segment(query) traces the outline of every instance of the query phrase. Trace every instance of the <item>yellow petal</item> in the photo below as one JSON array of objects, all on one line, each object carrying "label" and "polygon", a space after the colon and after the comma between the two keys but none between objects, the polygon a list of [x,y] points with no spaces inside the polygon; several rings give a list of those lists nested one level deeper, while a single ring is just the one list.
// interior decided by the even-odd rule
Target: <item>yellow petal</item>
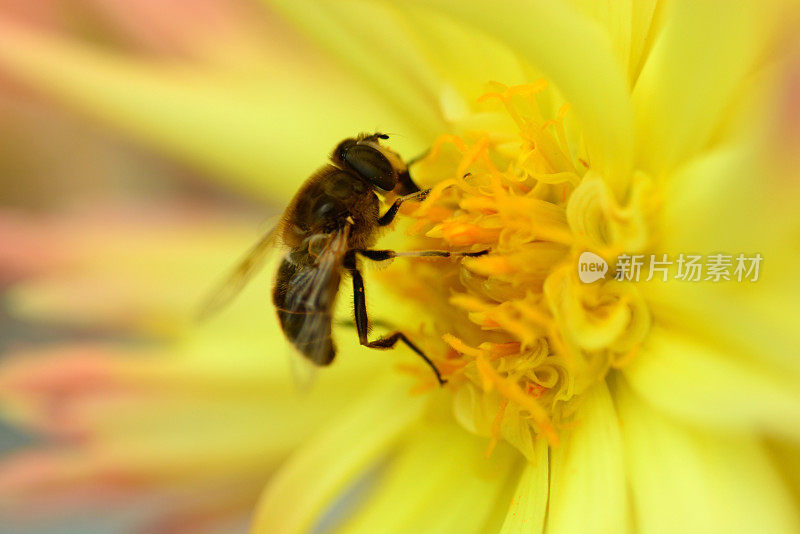
[{"label": "yellow petal", "polygon": [[800,263],[796,251],[797,192],[786,185],[794,182],[794,177],[772,173],[760,151],[750,144],[736,142],[705,153],[669,176],[664,183],[660,226],[664,229],[659,238],[657,252],[664,252],[675,262],[680,254],[728,254],[735,258],[739,253],[751,257],[757,253],[763,257],[757,282],[733,280],[727,283],[670,281],[641,284],[641,289],[657,319],[688,331],[707,343],[724,343],[738,353],[776,364],[800,373],[800,360],[794,356],[800,352],[800,337],[797,333],[795,315],[797,295],[800,291]]},{"label": "yellow petal", "polygon": [[535,463],[526,463],[513,497],[500,533],[505,534],[533,534],[543,530],[549,496],[549,447],[545,439],[538,439],[534,447],[537,458]]},{"label": "yellow petal", "polygon": [[779,372],[763,363],[738,357],[734,351],[723,345],[716,346],[699,342],[674,329],[653,328],[645,345],[635,359],[623,371],[628,381],[639,396],[658,408],[679,418],[716,429],[761,430],[782,437],[800,440],[800,390],[797,386],[797,376]]},{"label": "yellow petal", "polygon": [[65,447],[76,460],[96,470],[118,470],[147,478],[169,476],[175,478],[204,479],[239,473],[245,478],[263,482],[270,470],[294,447],[353,400],[348,387],[374,379],[379,370],[380,360],[364,360],[349,351],[316,379],[313,389],[299,393],[280,349],[282,338],[274,330],[261,333],[272,343],[252,338],[238,348],[236,334],[217,332],[193,343],[182,343],[163,352],[125,351],[107,346],[66,346],[38,353],[19,353],[0,367],[0,409],[18,424],[50,433],[82,436],[81,447]]},{"label": "yellow petal", "polygon": [[[439,80],[418,48],[409,39],[397,7],[389,5],[379,5],[361,0],[265,0],[274,8],[284,15],[311,40],[317,42],[367,86],[371,86],[377,95],[387,102],[387,106],[401,111],[408,120],[406,127],[419,136],[429,142],[442,132],[443,124],[438,106]],[[344,104],[331,101],[331,106],[340,106]]]},{"label": "yellow petal", "polygon": [[554,533],[573,532],[623,533],[629,530],[627,492],[623,453],[619,425],[611,397],[605,383],[600,383],[585,393],[582,405],[576,415],[576,426],[564,436],[563,446],[552,451],[551,458],[550,505],[547,522],[547,530]]},{"label": "yellow petal", "polygon": [[409,396],[407,392],[409,385],[408,381],[395,378],[389,381],[378,381],[367,393],[356,399],[351,407],[339,416],[330,420],[323,430],[308,440],[306,445],[287,461],[271,481],[262,496],[251,529],[253,533],[281,534],[307,532],[321,516],[324,510],[352,483],[387,452],[409,426],[420,417],[426,398]]},{"label": "yellow petal", "polygon": [[360,507],[361,511],[342,530],[342,534],[371,534],[377,532],[388,534],[399,534],[412,532],[439,533],[480,533],[497,531],[497,518],[493,516],[498,507],[504,507],[508,496],[505,489],[509,484],[509,476],[522,465],[522,457],[509,446],[503,445],[497,448],[489,459],[485,459],[486,442],[450,423],[435,422],[421,427],[405,438],[405,444],[366,501]]},{"label": "yellow petal", "polygon": [[800,448],[798,445],[781,440],[775,439],[765,440],[765,446],[772,461],[779,473],[789,491],[795,499],[795,503],[800,502]]},{"label": "yellow petal", "polygon": [[622,67],[627,71],[629,87],[633,87],[637,78],[644,57],[647,51],[646,46],[649,36],[654,30],[654,19],[657,7],[657,0],[606,0],[602,1],[592,0],[569,0],[575,5],[599,24],[608,33],[615,53]]},{"label": "yellow petal", "polygon": [[183,159],[209,171],[224,184],[267,197],[288,198],[305,178],[322,163],[337,141],[366,129],[376,127],[412,136],[417,131],[402,109],[394,112],[382,101],[329,65],[291,56],[277,44],[269,62],[246,71],[209,66],[165,64],[134,59],[68,40],[47,37],[3,26],[0,30],[0,67],[5,73],[28,83],[93,116],[98,117],[151,146]]},{"label": "yellow petal", "polygon": [[554,83],[572,107],[581,123],[593,167],[599,170],[618,196],[625,190],[633,155],[633,117],[623,70],[614,55],[609,38],[593,21],[575,9],[558,2],[511,0],[492,4],[490,9],[485,3],[454,0],[436,0],[416,3],[435,7],[455,18],[480,29],[511,47]]},{"label": "yellow petal", "polygon": [[675,167],[705,145],[736,95],[736,90],[764,50],[774,15],[771,2],[734,1],[721,10],[719,2],[712,0],[680,0],[672,3],[664,9],[664,26],[656,40],[633,93],[633,100],[636,111],[636,134],[641,143],[641,165],[647,171],[656,176]]},{"label": "yellow petal", "polygon": [[659,533],[750,533],[754,532],[785,533],[797,532],[800,527],[794,506],[768,459],[761,444],[750,434],[716,433],[707,428],[693,429],[677,424],[646,405],[621,382],[615,391],[619,411],[637,526],[644,534]]},{"label": "yellow petal", "polygon": [[[17,285],[8,293],[12,311],[33,320],[46,320],[95,328],[101,326],[122,329],[174,334],[178,326],[190,326],[205,293],[211,290],[260,235],[254,224],[224,224],[211,219],[200,221],[155,211],[142,214],[142,221],[93,213],[78,220],[62,220],[53,230],[64,249],[62,263],[69,267],[54,269]],[[272,315],[266,291],[271,275],[270,268],[265,268],[222,315],[235,313],[238,321],[252,324]],[[241,331],[243,325],[228,320],[231,327]],[[249,336],[250,340],[259,333],[254,329]]]},{"label": "yellow petal", "polygon": [[698,341],[674,329],[653,328],[647,343],[633,362],[624,369],[625,376],[638,394],[652,404],[675,416],[713,427],[744,430],[757,428],[778,436],[800,440],[800,390],[797,386],[797,376],[780,372],[761,361],[748,360],[722,344],[714,345]]},{"label": "yellow petal", "polygon": [[748,284],[753,287],[728,287],[708,282],[685,282],[673,280],[649,284],[644,294],[651,307],[655,320],[697,340],[701,344],[719,347],[737,358],[743,358],[760,366],[781,370],[796,377],[800,375],[800,361],[796,356],[800,351],[800,338],[797,334],[796,310],[798,290],[796,281],[787,279],[782,294],[777,287],[768,289],[767,284],[733,281],[728,284]]},{"label": "yellow petal", "polygon": [[659,245],[667,252],[710,253],[722,250],[731,253],[748,250],[740,247],[756,247],[753,251],[772,244],[774,238],[786,236],[788,230],[765,216],[782,215],[775,212],[777,191],[771,189],[777,186],[769,181],[772,177],[763,176],[768,170],[755,147],[736,142],[702,154],[666,177],[663,189],[663,212],[661,216],[664,229]]},{"label": "yellow petal", "polygon": [[[506,85],[522,84],[527,81],[515,52],[503,44],[482,34],[477,34],[473,29],[439,13],[409,5],[398,12],[404,18],[404,26],[411,43],[418,46],[436,74],[437,80],[437,95],[444,104],[452,100],[461,103],[466,109],[484,94],[487,81],[498,81]],[[461,118],[455,112],[444,107],[445,119]]]}]

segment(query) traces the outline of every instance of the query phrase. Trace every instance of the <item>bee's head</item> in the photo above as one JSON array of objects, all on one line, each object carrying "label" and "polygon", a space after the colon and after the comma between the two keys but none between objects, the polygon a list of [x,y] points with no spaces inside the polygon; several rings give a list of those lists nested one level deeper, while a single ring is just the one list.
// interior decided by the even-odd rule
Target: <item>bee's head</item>
[{"label": "bee's head", "polygon": [[386,147],[380,145],[380,140],[389,138],[386,134],[379,133],[369,135],[363,134],[355,138],[350,138],[343,141],[337,146],[331,157],[335,163],[354,172],[366,182],[384,191],[392,191],[397,184],[399,174],[406,171],[406,166],[398,155]]}]

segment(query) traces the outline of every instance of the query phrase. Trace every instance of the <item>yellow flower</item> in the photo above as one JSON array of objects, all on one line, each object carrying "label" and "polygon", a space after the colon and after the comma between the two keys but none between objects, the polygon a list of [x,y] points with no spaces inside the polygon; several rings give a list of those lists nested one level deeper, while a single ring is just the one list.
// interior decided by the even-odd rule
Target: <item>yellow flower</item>
[{"label": "yellow flower", "polygon": [[[419,262],[384,275],[401,295],[412,295],[430,324],[417,335],[451,382],[431,403],[449,403],[461,428],[449,426],[439,407],[399,441],[400,451],[341,531],[348,532],[537,532],[625,532],[796,531],[797,504],[773,465],[775,450],[796,447],[800,398],[796,361],[778,354],[799,343],[785,319],[792,309],[784,295],[797,285],[766,266],[758,283],[615,281],[585,284],[578,280],[577,259],[588,250],[611,262],[620,255],[760,253],[781,271],[798,258],[785,250],[787,239],[766,238],[766,229],[788,219],[788,198],[781,213],[769,212],[776,199],[756,188],[766,174],[776,175],[764,140],[772,122],[775,72],[761,57],[772,51],[776,12],[741,3],[722,13],[714,3],[680,3],[653,8],[642,3],[605,13],[540,3],[501,3],[487,13],[478,3],[433,2],[449,15],[513,47],[529,73],[526,85],[491,84],[477,100],[446,91],[441,94],[453,128],[412,171],[420,183],[433,188],[429,197],[412,215],[413,249],[490,250],[488,255],[459,262]],[[264,493],[253,532],[298,532],[308,527],[352,475],[374,457],[350,459],[351,443],[377,440],[379,422],[393,413],[361,414],[360,431],[325,433],[291,459]],[[488,438],[487,461],[474,441],[463,439],[463,430]],[[768,326],[755,310],[772,309]],[[767,331],[774,354],[763,352]],[[502,440],[522,454],[521,462]],[[328,454],[341,460],[328,467]]]},{"label": "yellow flower", "polygon": [[[800,339],[795,330],[797,251],[796,122],[784,119],[797,105],[797,7],[788,1],[763,3],[695,1],[613,3],[513,1],[491,4],[442,0],[395,5],[357,0],[321,2],[274,0],[271,5],[326,48],[361,84],[336,77],[323,96],[305,73],[284,77],[230,73],[220,81],[129,63],[114,64],[79,47],[57,49],[43,39],[17,35],[0,42],[0,65],[148,141],[216,171],[233,172],[238,186],[266,192],[297,187],[263,177],[279,171],[302,177],[298,155],[366,127],[352,125],[367,109],[413,137],[397,143],[403,152],[433,148],[411,172],[431,193],[384,242],[390,247],[491,251],[463,261],[399,259],[376,275],[395,294],[371,299],[375,314],[406,325],[450,380],[441,390],[421,365],[393,372],[385,357],[343,346],[336,366],[353,368],[317,391],[325,412],[304,432],[284,432],[281,444],[304,442],[274,474],[259,503],[251,531],[271,534],[334,527],[344,532],[734,532],[796,532],[798,528],[800,413]],[[152,364],[176,370],[204,369],[210,384],[233,373],[236,402],[219,414],[243,410],[242,425],[230,443],[237,462],[199,455],[225,479],[253,482],[270,472],[269,433],[288,424],[257,424],[257,413],[281,414],[288,385],[270,380],[275,365],[253,355],[268,352],[257,310],[267,306],[250,292],[207,330],[197,330],[176,319],[141,315],[149,330],[168,326],[171,342]],[[585,284],[578,277],[578,257],[588,250],[618,271],[624,256],[643,255],[646,268],[664,255],[762,254],[759,281],[701,281],[612,279]],[[173,461],[192,447],[195,436],[182,427],[152,448]],[[145,428],[161,420],[143,409],[141,426],[116,426],[119,437]],[[160,396],[189,391],[176,376],[158,384]],[[186,461],[177,479],[190,486],[199,464]],[[109,422],[99,418],[88,425],[103,446]],[[209,269],[183,265],[184,282]],[[135,361],[126,375],[145,376],[147,366]],[[243,383],[257,390],[264,380],[260,396],[241,396]],[[276,52],[269,65],[272,73],[285,66]],[[219,481],[210,466],[201,483]],[[202,433],[215,431],[204,414]],[[203,396],[208,413],[220,406]],[[258,118],[275,113],[267,128]],[[203,244],[206,257],[219,243]]]}]

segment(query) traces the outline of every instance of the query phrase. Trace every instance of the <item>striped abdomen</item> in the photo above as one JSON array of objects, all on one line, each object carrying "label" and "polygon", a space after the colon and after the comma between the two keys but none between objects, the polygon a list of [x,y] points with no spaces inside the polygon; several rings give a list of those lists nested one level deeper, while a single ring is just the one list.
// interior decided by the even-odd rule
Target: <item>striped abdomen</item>
[{"label": "striped abdomen", "polygon": [[317,365],[328,365],[333,361],[336,351],[331,335],[333,310],[341,279],[341,269],[338,265],[333,268],[321,267],[307,251],[303,253],[296,251],[284,257],[277,274],[273,294],[273,300],[282,329],[288,340],[307,358]]}]

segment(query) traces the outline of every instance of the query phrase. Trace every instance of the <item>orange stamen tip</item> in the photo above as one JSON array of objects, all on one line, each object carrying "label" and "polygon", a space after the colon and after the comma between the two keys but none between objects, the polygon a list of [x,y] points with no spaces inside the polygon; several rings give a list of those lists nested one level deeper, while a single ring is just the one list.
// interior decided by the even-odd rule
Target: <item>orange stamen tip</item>
[{"label": "orange stamen tip", "polygon": [[436,388],[437,384],[431,381],[426,382],[421,382],[409,388],[408,392],[409,396],[420,396],[430,392]]},{"label": "orange stamen tip", "polygon": [[544,408],[532,397],[524,392],[515,381],[502,378],[489,363],[481,356],[476,357],[476,363],[479,371],[484,381],[485,386],[487,381],[492,385],[496,386],[499,393],[518,404],[524,409],[528,411],[547,441],[552,445],[558,444],[558,436]]},{"label": "orange stamen tip", "polygon": [[[557,429],[564,428],[575,411],[576,383],[599,377],[587,376],[624,365],[636,355],[637,345],[612,343],[598,354],[588,352],[568,324],[589,324],[585,330],[603,327],[603,308],[632,306],[626,294],[604,296],[594,287],[570,283],[576,276],[573,264],[592,232],[603,233],[605,229],[588,225],[630,225],[630,206],[608,200],[614,197],[597,192],[585,148],[569,143],[565,123],[571,106],[566,102],[553,111],[538,100],[549,84],[543,79],[528,84],[509,86],[491,81],[477,100],[481,111],[504,111],[517,127],[517,132],[465,130],[460,135],[444,134],[435,139],[429,158],[441,157],[428,170],[439,175],[425,182],[435,184],[425,201],[409,215],[416,220],[410,230],[419,248],[454,252],[488,250],[489,254],[457,261],[414,262],[415,280],[425,280],[432,296],[426,303],[437,310],[453,310],[445,317],[437,317],[436,324],[445,328],[442,339],[451,350],[439,370],[459,379],[453,390],[466,382],[504,404],[492,423],[492,435],[485,454],[491,455],[502,436],[503,409],[512,402],[515,415],[537,436],[556,446],[559,441]],[[573,225],[576,205],[580,211],[602,210],[604,217],[580,216],[581,226]],[[602,359],[605,365],[588,365],[587,361]],[[609,250],[622,244],[609,242]]]},{"label": "orange stamen tip", "polygon": [[442,337],[443,340],[455,350],[460,353],[468,355],[473,357],[477,357],[483,354],[481,350],[466,345],[463,341],[456,337],[450,334],[444,334]]},{"label": "orange stamen tip", "polygon": [[490,459],[492,454],[498,443],[498,439],[494,437],[490,438],[490,439],[484,454],[485,459]]},{"label": "orange stamen tip", "polygon": [[484,102],[490,99],[495,98],[502,100],[504,99],[504,95],[500,93],[494,92],[490,92],[484,94],[477,98],[476,102],[480,103]]},{"label": "orange stamen tip", "polygon": [[491,434],[491,438],[485,454],[487,459],[490,457],[498,442],[501,436],[502,423],[505,412],[509,402],[508,399],[503,399],[499,406],[492,423]]}]

